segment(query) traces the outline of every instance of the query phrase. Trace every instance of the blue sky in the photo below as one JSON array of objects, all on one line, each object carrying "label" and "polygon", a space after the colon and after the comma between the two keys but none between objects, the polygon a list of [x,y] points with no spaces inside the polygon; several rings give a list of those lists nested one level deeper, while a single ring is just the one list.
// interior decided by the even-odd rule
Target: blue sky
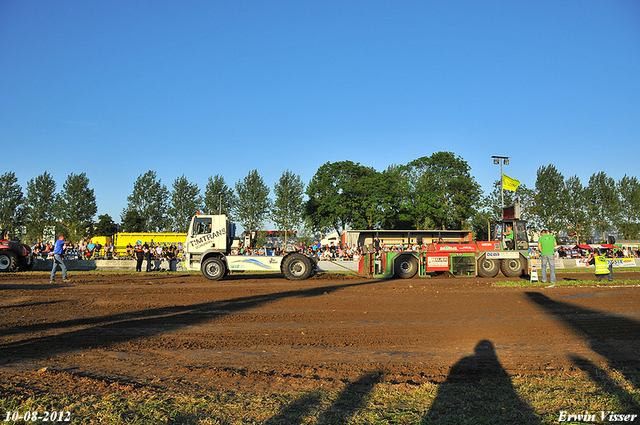
[{"label": "blue sky", "polygon": [[326,161],[350,160],[381,170],[441,151],[452,151],[470,164],[472,174],[487,192],[500,171],[491,159],[492,154],[512,157],[504,172],[533,188],[538,167],[552,163],[567,178],[577,174],[585,185],[591,175],[602,170],[617,180],[625,175],[640,176],[640,1],[299,1],[58,1],[0,0],[0,143],[4,154],[0,173],[15,172],[24,191],[27,181],[47,171],[54,176],[60,190],[69,173],[86,173],[97,198],[99,214],[108,213],[118,222],[136,178],[151,168],[168,188],[181,174],[204,190],[208,177],[220,173],[231,187],[255,168],[271,188],[287,168],[307,182]]}]

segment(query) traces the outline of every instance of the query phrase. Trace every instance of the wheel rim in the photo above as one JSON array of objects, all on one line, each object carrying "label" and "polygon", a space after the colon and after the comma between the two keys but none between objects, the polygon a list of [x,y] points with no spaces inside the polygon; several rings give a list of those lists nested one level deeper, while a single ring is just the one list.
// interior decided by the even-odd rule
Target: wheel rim
[{"label": "wheel rim", "polygon": [[404,261],[400,263],[400,269],[404,272],[410,272],[413,268],[411,262],[407,261]]},{"label": "wheel rim", "polygon": [[221,269],[220,271],[220,267],[216,262],[212,262],[206,265],[206,272],[209,276],[216,277],[220,275]]},{"label": "wheel rim", "polygon": [[293,261],[289,268],[290,273],[295,276],[301,276],[305,273],[305,269],[304,264],[300,261]]},{"label": "wheel rim", "polygon": [[481,267],[485,272],[486,273],[490,273],[497,272],[499,265],[495,260],[491,260],[484,258],[480,265]]},{"label": "wheel rim", "polygon": [[9,257],[6,255],[1,255],[0,258],[0,270],[5,270],[9,268],[11,263]]}]

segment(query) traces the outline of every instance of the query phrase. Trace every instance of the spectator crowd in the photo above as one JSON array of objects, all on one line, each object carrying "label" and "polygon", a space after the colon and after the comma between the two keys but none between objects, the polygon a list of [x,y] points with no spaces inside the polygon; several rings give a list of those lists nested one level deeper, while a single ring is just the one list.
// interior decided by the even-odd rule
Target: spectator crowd
[{"label": "spectator crowd", "polygon": [[[103,245],[93,242],[89,239],[75,244],[67,242],[64,260],[77,259],[134,259],[136,246],[129,244],[125,247],[115,247],[111,244]],[[367,251],[363,245],[342,246],[332,243],[324,246],[319,243],[307,245],[300,244],[295,246],[295,250],[319,261],[358,261]],[[156,243],[152,242],[144,244],[135,244],[140,248],[145,244],[154,260],[166,260],[180,259],[184,256],[182,244],[168,243]],[[569,246],[565,245],[559,247],[556,251],[556,258],[567,259],[580,259],[587,258],[593,253],[599,251],[600,247],[593,247],[584,245]],[[386,244],[381,240],[374,241],[375,250],[379,252],[403,252],[408,251],[419,252],[428,250],[426,244]],[[232,250],[231,255],[259,255],[282,256],[286,253],[283,248],[245,247],[241,243],[239,247]],[[616,247],[609,250],[611,255],[617,258],[640,258],[640,247]],[[37,243],[32,248],[34,253],[38,258],[45,259],[52,257],[54,243]],[[537,250],[533,246],[530,250],[530,257],[538,257]]]},{"label": "spectator crowd", "polygon": [[[134,248],[130,243],[124,249],[118,249],[112,244],[103,245],[99,243],[95,243],[91,239],[81,241],[76,244],[70,242],[66,242],[64,260],[88,260],[105,259],[109,260],[114,259],[130,259],[134,258]],[[182,244],[168,243],[162,243],[156,244],[152,241],[147,245],[152,252],[153,259],[165,259],[182,258],[183,251]],[[54,246],[53,242],[49,243],[45,243],[39,242],[31,247],[35,256],[41,259],[47,259],[51,257],[53,252]]]}]

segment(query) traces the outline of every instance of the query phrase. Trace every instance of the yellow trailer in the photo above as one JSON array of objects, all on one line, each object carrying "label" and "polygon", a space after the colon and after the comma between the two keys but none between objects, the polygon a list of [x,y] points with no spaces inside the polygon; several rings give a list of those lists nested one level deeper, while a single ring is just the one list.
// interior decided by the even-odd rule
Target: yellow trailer
[{"label": "yellow trailer", "polygon": [[142,244],[155,245],[170,245],[174,244],[181,250],[186,239],[187,233],[117,233],[114,237],[114,247],[117,256],[127,256],[127,245],[135,246],[138,241]]}]

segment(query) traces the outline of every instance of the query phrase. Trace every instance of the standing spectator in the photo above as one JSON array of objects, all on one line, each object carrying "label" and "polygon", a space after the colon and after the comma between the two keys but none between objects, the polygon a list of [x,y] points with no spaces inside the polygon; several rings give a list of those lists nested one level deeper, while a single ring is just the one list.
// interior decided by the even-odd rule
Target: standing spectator
[{"label": "standing spectator", "polygon": [[64,240],[64,236],[61,235],[56,242],[53,252],[53,264],[50,279],[50,283],[55,283],[55,273],[59,264],[61,269],[62,274],[62,278],[63,282],[68,282],[67,274],[67,270],[63,259],[65,248],[66,241]]},{"label": "standing spectator", "polygon": [[152,268],[151,264],[152,254],[152,248],[151,248],[145,243],[143,246],[144,256],[147,263],[146,270],[146,272],[150,272]]},{"label": "standing spectator", "polygon": [[142,263],[144,258],[144,253],[143,249],[140,245],[140,244],[136,243],[135,248],[133,248],[133,250],[136,260],[136,272],[141,272]]},{"label": "standing spectator", "polygon": [[373,248],[375,251],[378,255],[381,249],[381,243],[380,239],[376,236],[373,240]]},{"label": "standing spectator", "polygon": [[177,264],[176,255],[176,250],[175,246],[171,246],[167,248],[166,257],[169,263],[169,270],[172,271],[176,271],[176,262]]},{"label": "standing spectator", "polygon": [[547,280],[547,266],[549,266],[550,272],[550,279],[552,284],[556,284],[555,263],[555,247],[557,247],[557,243],[555,237],[549,234],[547,230],[542,230],[541,235],[538,241],[538,249],[541,255],[542,281],[545,284]]}]

